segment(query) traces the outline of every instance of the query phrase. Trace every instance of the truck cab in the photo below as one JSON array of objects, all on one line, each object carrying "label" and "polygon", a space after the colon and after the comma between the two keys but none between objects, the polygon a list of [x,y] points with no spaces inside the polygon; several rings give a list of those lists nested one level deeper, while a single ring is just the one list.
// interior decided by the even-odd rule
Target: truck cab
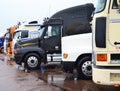
[{"label": "truck cab", "polygon": [[38,28],[37,30],[28,30],[30,29],[26,30],[22,29],[17,29],[14,33],[13,42],[12,40],[13,43],[12,48],[13,46],[12,55],[14,59],[14,50],[15,44],[19,41],[23,41],[30,40],[36,38],[38,38],[39,34]]},{"label": "truck cab", "polygon": [[13,47],[12,54],[13,59],[14,57],[14,48],[15,44],[19,41],[24,41],[29,40],[34,38],[38,38],[39,34],[39,31],[38,31],[41,25],[41,24],[38,23],[38,21],[29,21],[31,22],[26,22],[20,23],[20,25],[18,29],[16,30],[15,31],[13,35],[13,39],[12,43],[13,41],[12,49]]},{"label": "truck cab", "polygon": [[93,54],[93,71],[92,69],[93,77],[93,81],[98,84],[111,85],[119,85],[120,83],[119,78],[120,80],[120,35],[119,37],[120,31],[119,32],[120,24],[120,17],[119,0],[97,0],[98,2],[95,12],[93,20]]},{"label": "truck cab", "polygon": [[42,62],[46,63],[47,61],[47,55],[50,55],[51,61],[53,61],[53,56],[56,56],[57,54],[61,54],[61,34],[62,24],[61,20],[53,19],[49,19],[44,22],[44,23],[41,27],[39,31],[39,36],[40,37],[29,40],[17,42],[15,45],[15,49],[14,53],[15,57],[15,62],[18,64],[22,64],[20,63],[24,62],[26,67],[30,69],[35,69],[39,67],[41,63]]}]

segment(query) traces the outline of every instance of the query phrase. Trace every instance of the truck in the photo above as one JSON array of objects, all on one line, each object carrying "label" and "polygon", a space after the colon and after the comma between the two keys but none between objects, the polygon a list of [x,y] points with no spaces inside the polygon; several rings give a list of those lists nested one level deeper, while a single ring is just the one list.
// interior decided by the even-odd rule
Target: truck
[{"label": "truck", "polygon": [[[12,49],[12,56],[14,60],[14,49],[15,45],[19,40],[19,42],[22,41],[30,40],[36,38],[38,38],[39,34],[39,33],[38,29],[30,30],[32,29],[26,29],[28,30],[24,29],[17,29],[14,33],[13,42],[12,40],[13,44],[12,47],[13,51]],[[40,26],[39,25],[39,27],[40,27]]]},{"label": "truck", "polygon": [[[60,52],[61,54],[61,47],[60,43],[61,43],[60,39],[60,35],[61,25],[62,21],[58,19],[59,20],[55,19],[51,19],[48,21],[46,20],[41,26],[40,30],[39,31],[39,37],[37,38],[32,39],[28,40],[23,40],[19,41],[15,44],[14,51],[14,58],[16,59],[14,59],[17,64],[22,65],[23,63],[25,64],[25,68],[30,69],[35,69],[40,67],[41,62],[47,63],[47,56],[46,54],[50,55],[51,53],[51,57],[53,55],[57,56]],[[53,57],[50,58],[53,59]]]},{"label": "truck", "polygon": [[30,21],[32,22],[28,22],[23,24],[14,32],[13,41],[12,40],[13,43],[12,50],[13,48],[12,52],[12,56],[14,59],[14,47],[16,42],[21,41],[29,40],[34,38],[38,38],[39,34],[39,31],[38,31],[41,25],[42,24],[40,24],[36,21]]},{"label": "truck", "polygon": [[81,5],[79,8],[75,7],[77,8],[76,13],[77,11],[76,15],[74,12],[75,12],[74,8],[72,9],[71,7],[71,13],[68,13],[65,18],[69,17],[66,23],[67,24],[68,24],[65,30],[63,30],[62,35],[61,42],[62,40],[62,61],[63,69],[65,72],[76,73],[77,73],[77,77],[79,77],[81,79],[91,79],[92,77],[92,34],[91,23],[94,11],[94,9],[95,9],[93,4],[87,4],[85,5]]},{"label": "truck", "polygon": [[4,41],[4,53],[7,57],[6,61],[7,60],[10,60],[12,55],[12,48],[13,42],[12,44],[13,35],[14,31],[20,26],[17,25],[15,25],[7,29],[7,31],[4,36],[5,40]]},{"label": "truck", "polygon": [[24,40],[38,37],[39,33],[39,31],[38,31],[41,25],[41,24],[38,23],[38,21],[33,21],[25,23],[24,23],[20,25],[18,29],[14,32],[13,41],[14,42],[16,42],[22,39]]},{"label": "truck", "polygon": [[[71,68],[72,69],[67,69],[69,70],[74,69],[72,68],[76,67],[81,71],[82,69],[81,67],[77,66],[78,62],[83,62],[81,63],[86,65],[84,66],[85,68],[87,63],[87,70],[88,68],[90,75],[91,69],[91,64],[92,46],[92,36],[91,25],[90,23],[92,19],[92,15],[94,10],[94,8],[93,4],[89,3],[90,4],[81,5],[65,9],[58,12],[53,15],[48,19],[44,19],[46,20],[44,21],[39,32],[39,38],[27,41],[23,41],[16,43],[14,54],[15,56],[15,61],[17,64],[21,64],[24,63],[26,68],[33,69],[39,68],[39,67],[42,62],[47,63],[48,63],[47,56],[50,55],[51,55],[51,61],[54,61],[54,56],[60,55],[62,63],[65,64],[63,68],[66,70],[70,63],[72,62]],[[62,60],[62,59],[63,54],[65,58],[65,53],[69,53],[68,52],[72,53],[67,57]],[[90,76],[85,74],[87,79],[87,77],[91,77],[91,74]],[[77,54],[75,53],[77,52],[72,49],[76,49],[78,54]],[[71,62],[70,56],[72,59],[73,60]],[[80,60],[82,59],[88,59],[86,60]],[[84,76],[79,75],[82,77]],[[68,63],[68,64],[65,63],[69,62]]]},{"label": "truck", "polygon": [[[16,42],[16,38],[14,40],[14,36],[17,31],[18,33],[18,29],[21,30],[19,29],[24,29],[28,30],[29,28],[29,30],[38,29],[40,26],[40,24],[35,24],[39,22],[35,21],[31,21],[29,22],[19,22],[18,24],[11,27],[7,29],[7,31],[4,36],[5,39],[4,44],[4,52],[6,56],[7,59],[5,60],[12,60],[14,57],[13,52],[14,48],[13,50],[14,44]],[[17,38],[20,40],[21,37],[19,35]],[[25,34],[24,33],[24,38],[26,33],[27,35],[27,30]]]},{"label": "truck", "polygon": [[0,53],[4,53],[4,37],[0,37]]},{"label": "truck", "polygon": [[120,34],[119,36],[120,32],[119,30],[120,26],[120,0],[97,0],[98,2],[93,19],[92,25],[93,33],[93,52],[92,63],[93,61],[92,70],[92,77],[93,81],[97,84],[108,85],[113,85],[117,87],[120,86]]}]

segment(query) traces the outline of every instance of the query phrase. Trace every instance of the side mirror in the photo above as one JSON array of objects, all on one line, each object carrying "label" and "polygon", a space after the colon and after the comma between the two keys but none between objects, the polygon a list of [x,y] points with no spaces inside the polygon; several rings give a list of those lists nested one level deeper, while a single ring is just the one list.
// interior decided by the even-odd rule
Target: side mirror
[{"label": "side mirror", "polygon": [[18,36],[16,42],[17,40],[17,42],[21,40],[21,36]]},{"label": "side mirror", "polygon": [[21,39],[21,36],[16,37],[19,39]]}]

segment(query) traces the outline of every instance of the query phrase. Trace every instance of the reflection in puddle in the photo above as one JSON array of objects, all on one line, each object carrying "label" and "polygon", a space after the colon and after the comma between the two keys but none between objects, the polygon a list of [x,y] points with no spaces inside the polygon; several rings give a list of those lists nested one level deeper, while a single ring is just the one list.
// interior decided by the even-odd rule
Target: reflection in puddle
[{"label": "reflection in puddle", "polygon": [[52,82],[56,83],[60,82],[64,82],[65,78],[65,75],[60,74],[62,75],[59,74],[51,75],[48,74],[47,77],[47,82],[50,83],[54,83]]},{"label": "reflection in puddle", "polygon": [[63,72],[60,70],[45,70],[45,71],[43,74],[39,71],[35,71],[30,73],[34,75],[37,77],[38,77],[38,78],[43,80],[49,84],[50,84],[54,86],[58,87],[64,91],[120,91],[120,88],[115,88],[112,86],[108,86],[98,85],[94,83],[90,80],[83,80],[77,79],[79,80],[73,80],[73,79],[71,74],[67,74]]}]

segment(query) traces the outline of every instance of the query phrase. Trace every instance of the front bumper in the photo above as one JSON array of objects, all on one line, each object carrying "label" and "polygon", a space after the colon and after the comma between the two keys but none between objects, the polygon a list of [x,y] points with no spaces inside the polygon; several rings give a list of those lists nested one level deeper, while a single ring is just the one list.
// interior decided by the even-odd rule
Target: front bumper
[{"label": "front bumper", "polygon": [[92,78],[93,76],[93,81],[97,84],[108,85],[112,85],[119,84],[120,86],[120,69],[111,69],[113,68],[109,69],[101,69],[93,67],[92,68],[92,76],[93,74]]}]

